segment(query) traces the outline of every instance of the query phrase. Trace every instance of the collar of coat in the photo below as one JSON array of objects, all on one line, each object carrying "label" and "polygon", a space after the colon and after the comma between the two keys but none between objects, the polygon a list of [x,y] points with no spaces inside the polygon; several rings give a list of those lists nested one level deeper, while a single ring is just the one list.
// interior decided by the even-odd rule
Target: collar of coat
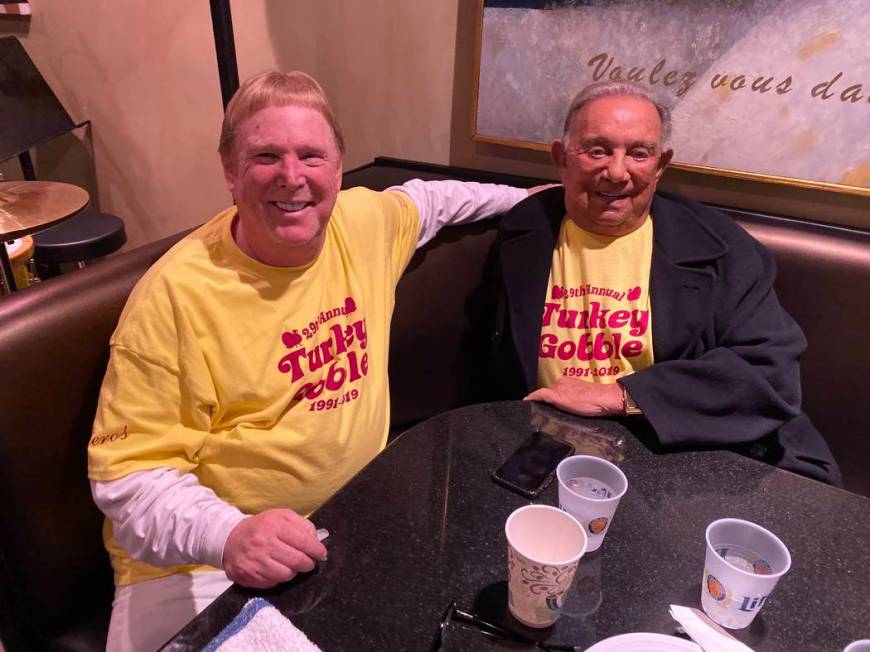
[{"label": "collar of coat", "polygon": [[[699,213],[710,210],[702,205],[672,194],[659,192],[654,195],[651,211],[654,222],[654,244],[673,264],[686,265],[713,260],[726,254],[729,246],[700,219]],[[526,234],[547,244],[550,251],[554,248],[565,213],[564,190],[561,186],[534,194],[520,203],[505,216],[501,223],[504,241]]]}]

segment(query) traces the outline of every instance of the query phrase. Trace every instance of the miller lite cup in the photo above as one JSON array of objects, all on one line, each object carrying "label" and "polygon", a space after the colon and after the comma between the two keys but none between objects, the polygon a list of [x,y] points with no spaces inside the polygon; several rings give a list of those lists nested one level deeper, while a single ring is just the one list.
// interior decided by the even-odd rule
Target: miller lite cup
[{"label": "miller lite cup", "polygon": [[584,528],[589,541],[587,551],[591,552],[597,550],[602,544],[620,501],[629,486],[625,474],[615,465],[599,457],[586,455],[574,455],[564,459],[557,467],[557,476],[559,487],[559,506],[578,520]]},{"label": "miller lite cup", "polygon": [[777,582],[790,569],[791,559],[789,551],[779,538],[759,525],[741,519],[725,518],[710,523],[706,530],[706,557],[702,580],[701,603],[704,610],[709,617],[721,626],[732,629],[743,629],[749,625],[765,603]]}]

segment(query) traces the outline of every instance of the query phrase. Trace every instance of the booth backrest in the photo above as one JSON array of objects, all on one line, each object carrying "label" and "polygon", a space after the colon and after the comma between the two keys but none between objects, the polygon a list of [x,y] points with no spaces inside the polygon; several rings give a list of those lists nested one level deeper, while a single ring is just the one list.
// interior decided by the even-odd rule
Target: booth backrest
[{"label": "booth backrest", "polygon": [[90,435],[98,394],[108,357],[108,341],[131,289],[145,271],[181,234],[0,299],[0,500],[0,630],[6,650],[59,649],[99,649],[104,646],[113,581],[101,537],[102,517],[91,499],[86,473],[86,445]]},{"label": "booth backrest", "polygon": [[781,304],[801,326],[808,341],[808,347],[801,360],[801,371],[804,409],[828,443],[842,470],[845,488],[870,497],[870,414],[863,402],[870,385],[870,301],[870,232],[809,223],[739,211],[725,210],[771,251],[777,263],[778,271],[775,287]]}]

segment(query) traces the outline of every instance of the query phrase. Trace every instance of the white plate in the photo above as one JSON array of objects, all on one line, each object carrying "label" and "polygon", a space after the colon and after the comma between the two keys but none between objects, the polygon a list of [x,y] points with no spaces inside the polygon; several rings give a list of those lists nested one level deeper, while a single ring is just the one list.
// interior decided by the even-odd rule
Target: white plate
[{"label": "white plate", "polygon": [[611,637],[597,643],[584,652],[702,652],[702,648],[693,642],[673,636],[651,633],[630,633]]}]

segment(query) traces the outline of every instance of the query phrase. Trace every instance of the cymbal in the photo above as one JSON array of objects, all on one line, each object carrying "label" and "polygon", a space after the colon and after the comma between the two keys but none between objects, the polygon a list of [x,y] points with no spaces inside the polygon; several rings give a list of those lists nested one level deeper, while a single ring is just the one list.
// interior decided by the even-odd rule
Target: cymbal
[{"label": "cymbal", "polygon": [[75,214],[87,205],[89,201],[88,191],[72,184],[50,181],[9,181],[0,183],[0,236],[7,240],[36,231]]}]

